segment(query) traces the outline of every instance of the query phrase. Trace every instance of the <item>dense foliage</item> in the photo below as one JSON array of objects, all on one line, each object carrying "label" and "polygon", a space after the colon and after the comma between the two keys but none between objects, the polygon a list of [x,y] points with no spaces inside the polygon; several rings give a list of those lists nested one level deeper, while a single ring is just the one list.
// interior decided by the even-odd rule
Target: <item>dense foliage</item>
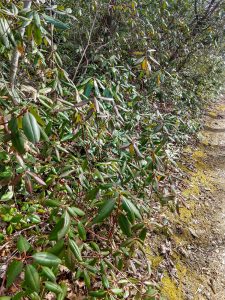
[{"label": "dense foliage", "polygon": [[177,203],[173,170],[179,154],[178,150],[199,127],[196,117],[200,115],[206,102],[220,92],[224,78],[224,44],[225,2],[220,0],[153,0],[133,1],[119,0],[61,1],[27,0],[23,1],[3,0],[0,4],[0,163],[0,211],[2,232],[0,249],[7,258],[3,260],[1,293],[6,296],[0,299],[64,299],[73,295],[82,295],[88,299],[162,299],[151,272],[151,265],[145,255],[145,240],[149,238],[149,230],[153,225],[152,216],[165,204],[176,213]]}]

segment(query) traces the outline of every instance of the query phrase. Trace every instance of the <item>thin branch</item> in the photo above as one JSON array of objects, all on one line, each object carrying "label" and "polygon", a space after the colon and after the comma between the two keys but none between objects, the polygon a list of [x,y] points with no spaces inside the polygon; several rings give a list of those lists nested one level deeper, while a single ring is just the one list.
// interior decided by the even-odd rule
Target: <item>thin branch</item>
[{"label": "thin branch", "polygon": [[90,43],[92,35],[96,21],[97,17],[97,13],[98,11],[96,10],[95,18],[94,18],[90,32],[88,37],[88,41],[86,46],[84,50],[80,60],[77,67],[74,75],[72,81],[73,79],[73,83],[76,77],[81,64],[90,45]]},{"label": "thin branch", "polygon": [[[20,233],[22,233],[33,228],[39,226],[37,225],[41,225],[45,223],[43,222],[41,222],[41,223],[33,225],[29,226],[31,227],[25,228],[19,231],[14,233],[12,238],[14,238],[20,235],[22,234]],[[8,241],[1,246],[0,247],[0,251],[2,251],[7,245],[11,243],[11,239],[10,241]]]},{"label": "thin branch", "polygon": [[[21,54],[17,47],[16,46],[13,52],[11,62],[10,79],[9,78],[11,90],[14,90],[15,88],[16,76],[17,76],[19,60]],[[23,2],[23,4],[24,2],[23,9],[27,10],[30,9],[32,1],[33,0],[24,0]],[[22,38],[23,38],[25,31],[25,27],[21,27],[19,31],[20,34]],[[14,105],[18,105],[19,104],[17,100],[13,95],[12,98]],[[12,95],[14,94],[13,92]]]}]

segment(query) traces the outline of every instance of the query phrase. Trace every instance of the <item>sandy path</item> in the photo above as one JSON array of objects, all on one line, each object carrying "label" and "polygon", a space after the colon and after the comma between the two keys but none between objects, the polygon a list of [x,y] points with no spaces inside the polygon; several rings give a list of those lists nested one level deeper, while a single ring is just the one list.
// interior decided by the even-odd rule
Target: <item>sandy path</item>
[{"label": "sandy path", "polygon": [[[200,165],[204,166],[203,171],[209,184],[210,188],[207,188],[207,182],[201,189],[201,193],[198,199],[201,203],[194,215],[194,221],[197,224],[195,228],[197,235],[192,244],[193,250],[193,255],[188,263],[195,269],[200,279],[197,285],[193,284],[189,275],[189,283],[186,284],[186,294],[185,298],[189,300],[225,300],[225,98],[210,110],[205,119],[205,125],[200,135],[202,142],[199,148],[204,153],[204,157],[200,159]],[[191,292],[187,291],[189,287]]]}]

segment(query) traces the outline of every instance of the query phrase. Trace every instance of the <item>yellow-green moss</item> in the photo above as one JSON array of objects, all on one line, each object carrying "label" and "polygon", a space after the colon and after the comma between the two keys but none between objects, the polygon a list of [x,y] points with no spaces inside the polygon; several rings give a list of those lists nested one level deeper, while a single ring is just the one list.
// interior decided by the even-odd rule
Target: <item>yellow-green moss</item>
[{"label": "yellow-green moss", "polygon": [[182,279],[183,278],[187,275],[187,269],[185,265],[181,262],[179,261],[176,265],[176,266],[178,277],[181,281]]},{"label": "yellow-green moss", "polygon": [[192,155],[193,158],[196,159],[202,158],[206,157],[206,155],[203,150],[199,149],[197,150],[195,150]]},{"label": "yellow-green moss", "polygon": [[154,255],[154,254],[149,246],[146,246],[145,249],[145,251],[147,258],[150,263],[153,270],[158,268],[162,261],[163,261],[163,257],[158,255]]},{"label": "yellow-green moss", "polygon": [[169,300],[184,300],[183,295],[182,289],[181,285],[177,286],[175,282],[167,275],[165,275],[165,276],[162,280],[162,295],[166,297]]},{"label": "yellow-green moss", "polygon": [[173,260],[174,260],[176,264],[175,264],[177,272],[178,283],[173,279],[166,273],[163,275],[165,275],[163,279],[162,280],[162,285],[161,292],[164,297],[168,300],[184,300],[185,298],[183,290],[183,283],[184,283],[192,294],[196,294],[192,300],[200,300],[199,296],[200,295],[195,293],[197,292],[196,291],[200,285],[204,284],[205,286],[207,283],[207,278],[202,277],[201,274],[199,274],[195,271],[186,266],[184,262],[182,262],[178,254],[174,254],[173,256]]},{"label": "yellow-green moss", "polygon": [[225,105],[223,104],[221,104],[217,106],[217,110],[220,111],[225,111]]},{"label": "yellow-green moss", "polygon": [[212,112],[212,111],[207,114],[212,117],[216,117],[217,115],[217,113],[216,112]]},{"label": "yellow-green moss", "polygon": [[200,188],[202,187],[207,188],[211,188],[209,189],[213,190],[213,186],[210,179],[209,172],[207,175],[203,172],[206,170],[202,168],[205,168],[205,166],[203,162],[199,162],[196,164],[197,170],[194,174],[194,172],[190,173],[191,176],[192,177],[185,182],[188,184],[188,188],[185,189],[182,193],[184,197],[191,198],[192,195],[196,196],[197,198],[200,194]]},{"label": "yellow-green moss", "polygon": [[187,173],[191,172],[190,171],[186,166],[181,163],[178,162],[177,164],[179,168],[183,171]]},{"label": "yellow-green moss", "polygon": [[188,223],[189,223],[192,218],[192,211],[189,209],[185,207],[181,207],[179,210],[180,216],[180,218],[183,222]]},{"label": "yellow-green moss", "polygon": [[[205,152],[200,148],[196,149],[198,150],[193,151],[191,156],[195,161],[195,165],[196,171],[191,171],[184,165],[179,163],[179,167],[185,172],[191,176],[186,181],[187,186],[188,186],[182,193],[185,198],[191,198],[191,196],[196,196],[197,198],[200,194],[200,190],[201,186],[206,187],[211,189],[212,187],[208,174],[206,176],[205,171],[206,171],[208,166],[206,166],[204,160],[203,160],[206,156]],[[184,213],[189,215],[188,218],[192,217],[191,216],[191,213],[190,213],[185,209],[184,208]],[[190,148],[186,148],[186,152],[190,153]],[[195,209],[195,207],[192,208]]]},{"label": "yellow-green moss", "polygon": [[193,299],[193,300],[197,300],[204,299],[199,297],[200,295],[195,293],[200,285],[207,285],[207,278],[202,277],[201,274],[199,274],[195,271],[193,269],[187,268],[184,263],[179,260],[178,259],[178,263],[176,265],[177,275],[179,279],[180,287],[182,286],[182,282],[186,284],[188,289],[195,295]]},{"label": "yellow-green moss", "polygon": [[176,246],[183,246],[185,243],[185,238],[182,233],[182,235],[175,235],[175,233],[172,237],[172,240],[175,242]]},{"label": "yellow-green moss", "polygon": [[163,260],[164,259],[160,256],[151,256],[147,258],[149,259],[151,263],[152,269],[157,269]]},{"label": "yellow-green moss", "polygon": [[188,146],[184,148],[183,151],[185,153],[193,153],[193,149],[189,146]]},{"label": "yellow-green moss", "polygon": [[190,198],[190,196],[195,195],[195,196],[199,196],[200,192],[198,179],[197,181],[195,177],[194,177],[190,180],[192,181],[188,181],[188,188],[185,189],[182,193],[183,196],[187,198]]}]

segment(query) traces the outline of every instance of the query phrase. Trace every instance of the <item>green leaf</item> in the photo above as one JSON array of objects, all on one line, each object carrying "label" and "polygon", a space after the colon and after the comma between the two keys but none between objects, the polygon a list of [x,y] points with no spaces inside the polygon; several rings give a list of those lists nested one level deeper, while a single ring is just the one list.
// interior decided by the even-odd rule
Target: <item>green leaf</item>
[{"label": "green leaf", "polygon": [[61,285],[62,293],[59,294],[57,298],[57,300],[64,300],[66,296],[67,292],[67,288],[66,284],[62,283]]},{"label": "green leaf", "polygon": [[43,277],[44,276],[50,280],[54,282],[56,281],[56,277],[52,270],[48,267],[44,266],[42,268]]},{"label": "green leaf", "polygon": [[1,181],[3,179],[10,179],[13,175],[12,170],[10,169],[7,170],[2,172],[0,172],[0,177]]},{"label": "green leaf", "polygon": [[51,207],[59,207],[61,204],[59,201],[55,200],[48,199],[44,202],[46,206]]},{"label": "green leaf", "polygon": [[1,197],[0,201],[4,201],[2,202],[7,201],[8,201],[12,199],[14,194],[13,191],[10,191],[1,196]]},{"label": "green leaf", "polygon": [[22,135],[18,132],[17,134],[12,134],[11,137],[12,144],[15,149],[19,154],[23,154],[27,151],[25,151],[24,143],[24,139]]},{"label": "green leaf", "polygon": [[58,284],[47,281],[46,283],[45,281],[45,288],[49,291],[56,293],[56,294],[64,292],[62,290],[62,289]]},{"label": "green leaf", "polygon": [[20,253],[27,252],[30,248],[31,246],[29,242],[28,242],[26,238],[21,235],[20,236],[17,242],[17,249],[18,249]]},{"label": "green leaf", "polygon": [[8,37],[7,31],[8,31],[5,27],[6,24],[4,23],[6,22],[5,18],[2,18],[1,16],[0,21],[0,41],[2,41],[3,45],[7,48],[11,47],[10,46],[10,43]]},{"label": "green leaf", "polygon": [[106,218],[110,215],[114,208],[116,203],[116,199],[112,199],[110,200],[106,200],[102,206],[98,214],[93,220],[93,224],[98,223],[100,223]]},{"label": "green leaf", "polygon": [[93,86],[93,81],[91,81],[93,80],[89,81],[85,88],[84,94],[88,100],[89,96],[90,97],[94,84]]},{"label": "green leaf", "polygon": [[40,126],[39,127],[42,139],[45,141],[49,142],[50,141],[49,138],[46,133],[44,129]]},{"label": "green leaf", "polygon": [[59,20],[57,20],[52,17],[48,16],[44,14],[43,15],[43,16],[47,23],[54,25],[57,29],[65,30],[70,28],[69,24],[66,24],[62,22]]},{"label": "green leaf", "polygon": [[48,253],[49,252],[53,254],[57,255],[63,250],[64,246],[64,240],[62,239],[56,242],[56,243],[52,248],[48,249]]},{"label": "green leaf", "polygon": [[82,223],[83,222],[78,222],[78,226],[77,224],[78,228],[78,232],[80,237],[84,242],[86,239],[86,231]]},{"label": "green leaf", "polygon": [[85,216],[85,212],[80,209],[76,207],[68,207],[67,209],[70,215],[74,217],[78,216],[82,217]]},{"label": "green leaf", "polygon": [[147,229],[145,226],[141,231],[139,235],[139,237],[143,242],[145,240],[147,233]]},{"label": "green leaf", "polygon": [[13,298],[10,299],[14,300],[19,300],[23,299],[25,293],[22,291],[20,291],[16,293],[13,297]]},{"label": "green leaf", "polygon": [[123,198],[122,203],[122,205],[123,209],[129,213],[133,213],[137,218],[142,219],[142,218],[139,211],[133,203],[129,200],[125,198]]},{"label": "green leaf", "polygon": [[108,289],[110,285],[109,281],[106,275],[103,274],[102,277],[102,283],[105,288]]},{"label": "green leaf", "polygon": [[63,227],[64,221],[62,217],[57,223],[51,233],[50,232],[49,239],[52,240],[58,240],[58,233]]},{"label": "green leaf", "polygon": [[40,46],[42,42],[42,33],[40,27],[34,26],[33,27],[33,36],[35,41],[38,47],[39,46]]},{"label": "green leaf", "polygon": [[74,272],[76,269],[77,261],[75,257],[70,248],[68,248],[65,253],[65,265],[70,271]]},{"label": "green leaf", "polygon": [[92,262],[89,262],[90,264],[87,263],[83,263],[83,266],[90,272],[94,274],[97,274],[98,273],[98,269],[95,267],[91,265]]},{"label": "green leaf", "polygon": [[107,293],[107,291],[103,290],[99,290],[97,291],[90,291],[89,294],[90,296],[98,298],[103,298]]},{"label": "green leaf", "polygon": [[94,200],[96,197],[99,191],[99,187],[95,187],[97,188],[94,188],[88,191],[88,193],[87,193],[85,198],[88,200]]},{"label": "green leaf", "polygon": [[75,278],[76,280],[80,278],[83,272],[81,268],[78,268],[76,271]]},{"label": "green leaf", "polygon": [[36,269],[33,265],[27,265],[25,268],[25,283],[28,288],[32,291],[34,291],[38,293],[40,290],[40,278],[37,270]]},{"label": "green leaf", "polygon": [[70,249],[78,261],[81,262],[83,261],[80,250],[78,246],[75,241],[74,241],[70,239],[69,240],[69,245]]},{"label": "green leaf", "polygon": [[83,273],[84,277],[84,281],[87,288],[89,289],[91,285],[91,280],[89,274],[87,270],[84,270],[84,275]]},{"label": "green leaf", "polygon": [[30,107],[29,108],[29,112],[34,116],[36,120],[41,126],[45,126],[45,122],[44,121],[40,116],[37,109],[35,108],[37,107],[32,106]]},{"label": "green leaf", "polygon": [[129,237],[131,236],[131,228],[130,223],[128,219],[124,214],[120,214],[118,218],[118,222],[121,229],[123,233]]},{"label": "green leaf", "polygon": [[70,217],[67,211],[66,211],[64,216],[63,219],[63,226],[59,232],[58,232],[57,236],[59,240],[63,238],[67,233],[69,229],[70,225]]},{"label": "green leaf", "polygon": [[24,21],[23,22],[21,25],[21,27],[25,28],[26,27],[32,22],[33,18],[33,12],[31,11],[26,14],[26,17],[23,18]]},{"label": "green leaf", "polygon": [[25,293],[23,292],[19,292],[17,293],[13,296],[14,297],[10,299],[14,300],[19,300],[23,299],[23,297]]},{"label": "green leaf", "polygon": [[38,294],[37,292],[34,292],[30,294],[30,299],[33,300],[42,300]]},{"label": "green leaf", "polygon": [[8,124],[8,126],[10,130],[13,135],[18,133],[18,122],[16,117],[12,117]]},{"label": "green leaf", "polygon": [[121,289],[117,288],[113,288],[112,290],[111,288],[111,292],[116,295],[118,295],[122,293],[124,291]]},{"label": "green leaf", "polygon": [[42,26],[41,25],[41,21],[38,13],[36,11],[33,13],[34,21],[35,25],[38,27]]},{"label": "green leaf", "polygon": [[53,254],[46,252],[38,252],[40,253],[36,253],[32,256],[37,263],[43,266],[54,267],[52,266],[57,266],[61,263],[61,259],[56,256]]},{"label": "green leaf", "polygon": [[100,248],[99,248],[98,244],[92,241],[90,243],[91,248],[95,251],[98,252],[100,252]]},{"label": "green leaf", "polygon": [[49,236],[50,240],[54,240],[57,239],[59,240],[63,238],[67,233],[70,227],[70,217],[67,211],[65,214],[56,225],[55,227]]},{"label": "green leaf", "polygon": [[38,216],[40,215],[35,214],[31,214],[33,215],[29,216],[29,219],[31,223],[36,224],[40,223],[41,221],[40,217]]},{"label": "green leaf", "polygon": [[14,282],[18,275],[22,272],[23,266],[23,265],[22,261],[19,261],[15,260],[11,262],[7,269],[6,276],[6,288],[9,288]]},{"label": "green leaf", "polygon": [[24,133],[29,141],[33,143],[35,143],[39,142],[40,138],[40,129],[38,124],[35,118],[31,113],[28,112],[23,116],[22,123]]}]

